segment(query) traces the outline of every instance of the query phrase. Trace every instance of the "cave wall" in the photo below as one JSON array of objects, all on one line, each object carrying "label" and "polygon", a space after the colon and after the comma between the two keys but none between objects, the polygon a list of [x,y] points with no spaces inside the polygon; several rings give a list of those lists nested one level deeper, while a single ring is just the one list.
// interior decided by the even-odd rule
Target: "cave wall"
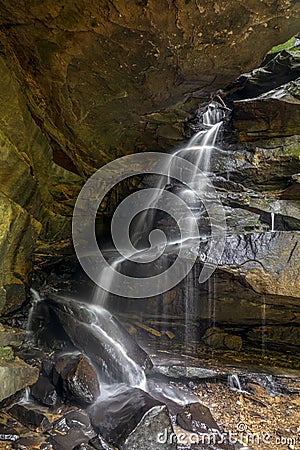
[{"label": "cave wall", "polygon": [[0,311],[4,313],[18,307],[25,298],[25,287],[35,254],[35,262],[50,254],[63,255],[71,246],[70,224],[73,205],[83,181],[96,169],[105,163],[124,154],[137,151],[168,150],[184,138],[184,125],[196,107],[213,92],[233,81],[238,75],[259,65],[267,50],[298,32],[300,9],[298,2],[284,0],[239,2],[180,0],[88,1],[0,1],[1,73],[0,96],[1,180],[0,203],[1,224],[0,239],[1,256],[0,293]]}]

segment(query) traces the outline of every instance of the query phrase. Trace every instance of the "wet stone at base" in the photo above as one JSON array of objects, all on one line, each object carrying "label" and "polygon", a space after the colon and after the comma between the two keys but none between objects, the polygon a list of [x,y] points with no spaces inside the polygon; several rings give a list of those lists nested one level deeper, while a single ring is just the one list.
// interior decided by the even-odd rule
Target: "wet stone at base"
[{"label": "wet stone at base", "polygon": [[[122,450],[150,450],[165,449],[170,450],[176,449],[176,445],[172,443],[168,444],[168,438],[173,432],[168,410],[166,406],[153,398],[148,394],[137,388],[127,388],[122,386],[102,402],[100,397],[99,401],[91,408],[91,421],[93,425],[105,438],[110,443],[117,446],[121,446]],[[161,434],[163,443],[158,441]],[[167,442],[163,439],[167,435]]]},{"label": "wet stone at base", "polygon": [[84,355],[80,354],[61,356],[57,361],[54,368],[53,379],[54,383],[63,390],[63,396],[70,401],[76,402],[82,404],[91,404],[96,400],[100,393],[100,388],[97,373],[95,369]]},{"label": "wet stone at base", "polygon": [[80,410],[76,411],[71,411],[67,413],[61,418],[54,422],[48,441],[52,446],[54,450],[73,450],[77,446],[83,444],[88,444],[90,439],[96,436],[96,434],[91,426],[90,420],[85,411]]}]

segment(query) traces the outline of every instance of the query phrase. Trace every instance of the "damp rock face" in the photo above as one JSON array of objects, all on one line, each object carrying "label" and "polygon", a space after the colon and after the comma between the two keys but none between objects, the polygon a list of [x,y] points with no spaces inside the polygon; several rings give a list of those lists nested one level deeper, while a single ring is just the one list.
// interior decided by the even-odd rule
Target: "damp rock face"
[{"label": "damp rock face", "polygon": [[100,393],[100,388],[97,373],[95,369],[84,355],[80,354],[81,355],[69,355],[60,357],[56,362],[54,369],[53,379],[55,384],[58,386],[62,385],[63,395],[68,401],[86,404],[91,404],[96,400]]},{"label": "damp rock face", "polygon": [[299,78],[285,85],[279,87],[258,97],[245,100],[236,101],[234,105],[234,126],[238,133],[240,141],[248,141],[276,137],[298,135],[300,132],[299,120],[300,116],[300,102],[299,98],[300,88],[300,78]]},{"label": "damp rock face", "polygon": [[1,325],[0,323],[0,347],[8,346],[19,347],[23,342],[27,333],[23,330],[21,330],[6,326]]},{"label": "damp rock face", "polygon": [[209,346],[216,349],[224,349],[237,350],[237,351],[241,350],[243,342],[240,336],[230,334],[223,331],[217,327],[213,327],[206,330],[205,334],[201,339]]},{"label": "damp rock face", "polygon": [[176,444],[168,442],[172,437],[173,431],[168,412],[167,407],[144,392],[136,388],[127,388],[121,385],[116,392],[112,394],[105,400],[101,402],[101,396],[97,403],[91,410],[91,421],[93,425],[107,441],[126,450],[167,449],[176,449]]}]

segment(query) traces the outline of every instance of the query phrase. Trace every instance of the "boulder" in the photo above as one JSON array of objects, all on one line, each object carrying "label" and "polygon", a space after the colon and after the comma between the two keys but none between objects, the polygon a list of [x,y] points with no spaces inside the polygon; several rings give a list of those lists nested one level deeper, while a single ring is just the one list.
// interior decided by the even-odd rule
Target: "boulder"
[{"label": "boulder", "polygon": [[54,368],[53,380],[56,385],[62,385],[63,393],[64,398],[68,401],[84,404],[92,404],[98,397],[100,393],[100,387],[97,373],[95,369],[84,355],[80,354],[68,354],[70,355],[61,356],[56,362]]},{"label": "boulder", "polygon": [[8,413],[29,429],[34,430],[48,431],[51,427],[51,424],[48,418],[45,414],[43,410],[38,408],[33,404],[19,403],[12,406],[8,411]]},{"label": "boulder", "polygon": [[129,384],[138,384],[144,382],[144,369],[151,367],[152,363],[146,352],[138,345],[134,339],[128,332],[112,314],[102,308],[98,309],[87,304],[81,303],[75,300],[52,295],[48,300],[50,306],[57,316],[66,332],[75,346],[89,356],[93,363],[99,365],[108,376],[116,381],[123,381]]},{"label": "boulder", "polygon": [[[90,409],[91,421],[94,427],[108,442],[125,450],[168,449],[166,450],[176,449],[176,446],[168,441],[173,432],[167,408],[164,404],[156,400],[142,390],[135,388],[129,388],[123,385],[118,385],[120,386],[106,396],[102,401],[100,396],[98,402]],[[166,438],[163,443],[159,441],[159,436]]]},{"label": "boulder", "polygon": [[0,360],[0,379],[2,380],[0,386],[0,401],[1,401],[11,396],[22,389],[33,384],[37,381],[39,374],[39,370],[36,368],[30,366],[20,359],[17,357],[12,360]]},{"label": "boulder", "polygon": [[196,402],[185,406],[181,408],[181,411],[177,413],[176,420],[177,424],[182,428],[186,430],[191,432],[204,433],[215,433],[221,430],[219,426],[218,426],[211,413],[209,408],[200,403]]},{"label": "boulder", "polygon": [[58,400],[58,395],[56,390],[54,386],[49,379],[49,378],[41,374],[37,382],[37,383],[34,384],[31,389],[31,393],[34,398],[44,405],[48,406],[52,406],[56,404]]},{"label": "boulder", "polygon": [[53,423],[53,428],[49,431],[50,435],[48,441],[52,446],[54,450],[73,450],[77,446],[83,444],[88,444],[89,440],[97,436],[91,426],[90,420],[86,413],[82,410],[73,410],[66,413],[64,416]]}]

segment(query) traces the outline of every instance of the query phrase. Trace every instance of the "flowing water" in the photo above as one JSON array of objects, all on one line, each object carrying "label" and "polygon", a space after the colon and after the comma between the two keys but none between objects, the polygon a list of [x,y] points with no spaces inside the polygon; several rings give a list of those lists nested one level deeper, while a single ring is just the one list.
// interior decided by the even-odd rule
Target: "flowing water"
[{"label": "flowing water", "polygon": [[275,213],[273,212],[271,212],[271,232],[275,232]]},{"label": "flowing water", "polygon": [[[210,169],[210,161],[212,153],[219,148],[216,145],[225,113],[223,108],[215,102],[211,102],[202,116],[202,129],[193,136],[186,146],[176,151],[173,155],[188,160],[194,164],[195,170],[190,174],[191,188],[187,189],[181,185],[175,184],[171,177],[160,177],[155,188],[159,188],[149,200],[144,212],[136,223],[133,234],[134,238],[134,243],[147,241],[150,231],[156,228],[156,213],[155,209],[159,203],[161,190],[172,188],[177,196],[182,196],[195,212],[201,216],[203,208],[199,203],[198,194],[205,192],[207,178],[196,173],[198,168],[206,174]],[[57,297],[56,301],[57,314],[64,318],[67,314],[67,322],[73,323],[72,332],[78,328],[78,335],[81,329],[89,333],[95,343],[97,340],[116,366],[121,367],[123,382],[130,386],[138,387],[147,391],[146,377],[143,369],[128,353],[123,331],[118,328],[119,324],[107,309],[107,300],[111,297],[108,292],[96,286],[92,299],[88,304],[64,297]],[[194,339],[193,330],[189,325],[193,310],[195,287],[193,281],[191,286],[187,286],[185,294],[185,335],[183,344],[187,347]],[[134,256],[135,263],[144,263],[139,266],[146,266],[149,272],[149,264],[144,264],[155,259],[155,252],[159,250],[157,246],[153,248],[136,248],[136,254],[127,256]],[[173,248],[180,246],[191,245],[188,239],[176,238],[172,237],[167,244],[168,252],[172,254]],[[127,258],[119,255],[110,262],[110,266],[118,272],[127,264]],[[41,300],[37,292],[32,289],[33,302],[29,317],[29,328],[30,330],[34,309]],[[114,278],[105,268],[99,275],[99,281],[110,277],[108,285],[113,286]],[[75,333],[72,340],[80,348],[79,336]],[[161,267],[165,264],[169,264],[167,258],[161,257]],[[192,232],[193,228],[186,222],[188,234]],[[214,305],[212,305],[212,315],[214,315]],[[82,345],[81,350],[89,350]],[[113,255],[117,255],[114,249]],[[68,324],[66,330],[68,335]]]},{"label": "flowing water", "polygon": [[[146,243],[151,232],[157,228],[155,221],[157,217],[156,213],[160,203],[162,192],[166,189],[173,189],[177,196],[184,200],[199,219],[205,211],[198,198],[205,195],[207,178],[202,176],[197,173],[198,169],[207,174],[209,173],[212,153],[219,150],[217,143],[225,114],[225,109],[221,105],[216,102],[211,102],[207,107],[202,116],[202,129],[195,134],[190,140],[185,147],[179,149],[173,153],[173,157],[179,157],[187,160],[194,164],[194,169],[190,176],[190,189],[183,186],[174,185],[171,175],[172,171],[172,158],[167,172],[170,175],[166,178],[162,176],[156,183],[156,190],[150,197],[144,211],[136,222],[133,232],[133,242],[137,249],[134,255],[135,260],[139,259],[139,263],[145,263],[148,255],[148,250],[136,244],[142,243]],[[185,308],[185,334],[184,343],[186,347],[193,338],[191,328],[189,327],[191,311],[193,311],[194,295],[194,281],[192,281],[193,286],[186,286],[187,291],[185,294],[186,303]],[[101,288],[97,287],[94,292],[93,303],[103,307],[110,296],[110,295]],[[123,268],[127,261],[125,257],[117,257],[110,265],[117,271]],[[193,239],[193,224],[184,218],[184,226],[189,237]],[[182,238],[175,238],[174,241],[172,237],[168,241],[169,247],[175,243],[181,246],[190,245],[188,241],[184,242]],[[100,285],[102,279],[107,277],[108,272],[105,268],[99,276]],[[169,263],[166,259],[161,258],[161,268],[167,268],[162,266]],[[113,284],[114,280],[112,275],[110,275],[109,286]],[[212,304],[212,312],[216,308]],[[185,283],[190,283],[187,279]],[[132,258],[133,255],[128,255]]]},{"label": "flowing water", "polygon": [[[195,134],[190,140],[185,147],[179,149],[172,154],[187,160],[193,164],[195,169],[190,175],[190,185],[192,189],[181,186],[175,185],[176,191],[176,195],[182,198],[193,209],[198,216],[205,212],[204,208],[199,204],[199,197],[205,193],[206,188],[207,178],[197,174],[198,168],[207,175],[210,170],[211,157],[214,151],[218,151],[217,142],[225,114],[225,110],[221,105],[216,102],[211,102],[202,115],[202,129]],[[165,189],[174,189],[174,182],[170,175],[166,178],[160,176],[155,187],[158,189],[150,197],[144,211],[136,222],[132,235],[132,239],[137,250],[134,256],[135,260],[145,264],[149,255],[147,248],[141,248],[141,243],[147,242],[149,234],[156,226],[155,221],[157,217],[156,213],[159,206],[162,191]],[[191,322],[195,300],[195,280],[188,278],[185,282],[185,333],[183,345],[187,348],[194,339],[194,328]],[[93,295],[92,304],[102,308],[104,314],[106,303],[110,296],[110,294],[99,287],[96,287]],[[110,264],[117,272],[126,266],[127,261],[125,257],[117,257]],[[114,335],[107,336],[100,336],[101,330],[98,330],[99,334],[99,338],[104,338],[111,341],[111,345],[114,345],[116,351],[120,351],[120,357],[126,353],[121,343],[113,343]],[[182,246],[191,244],[188,242],[183,242],[179,237],[178,241],[169,239],[168,246],[178,244]],[[213,293],[210,292],[212,321],[214,322],[215,307]],[[99,275],[100,285],[102,279],[108,277],[108,272],[105,268]],[[192,238],[192,227],[186,222],[184,226],[188,228],[188,235]],[[114,276],[110,275],[109,285],[111,286],[114,282]],[[171,161],[168,174],[172,173],[172,159]],[[164,263],[167,264],[166,260],[161,259],[161,268]],[[131,384],[136,375],[132,373],[132,377]],[[212,291],[214,287],[209,282]],[[145,381],[140,379],[139,384]]]},{"label": "flowing water", "polygon": [[239,377],[237,374],[232,374],[228,375],[228,387],[233,390],[235,390],[239,392],[242,392],[242,389]]}]

